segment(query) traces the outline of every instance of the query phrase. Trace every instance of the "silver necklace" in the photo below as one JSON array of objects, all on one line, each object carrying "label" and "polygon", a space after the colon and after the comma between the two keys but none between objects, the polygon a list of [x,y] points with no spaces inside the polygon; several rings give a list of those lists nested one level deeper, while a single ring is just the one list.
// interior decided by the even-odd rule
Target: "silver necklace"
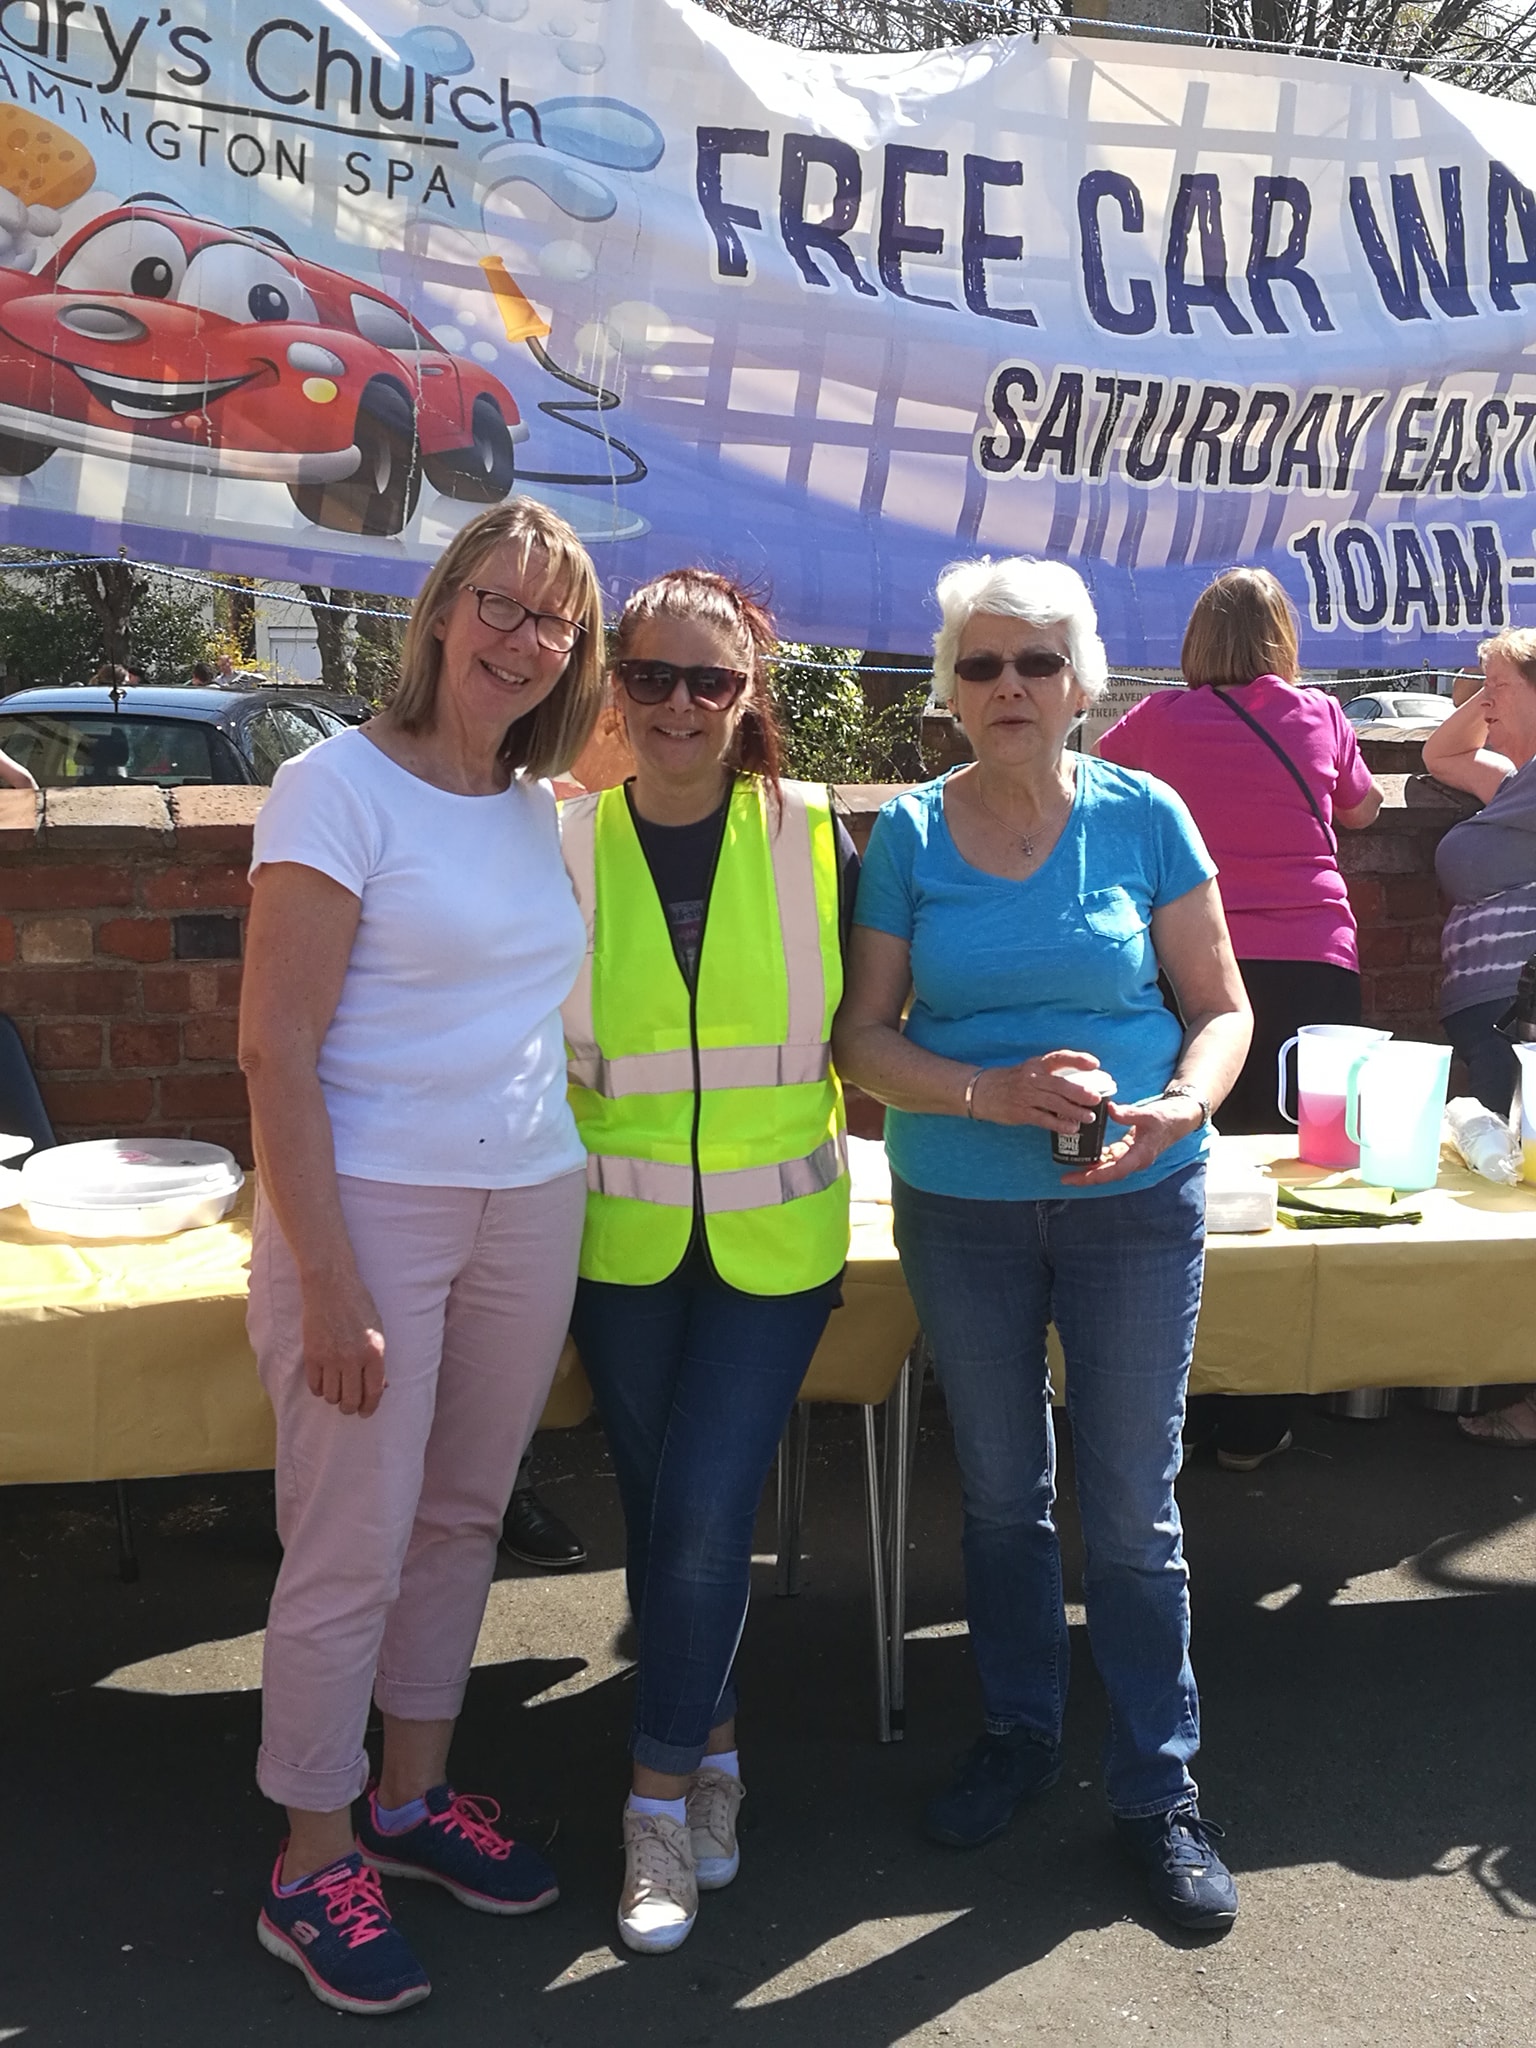
[{"label": "silver necklace", "polygon": [[[1034,834],[1021,831],[993,809],[984,796],[978,774],[976,789],[978,800],[985,811],[1017,844],[1023,858],[1031,862],[1036,856],[1036,840]],[[1054,810],[1044,814],[1037,831],[1044,836],[1055,815]],[[1066,802],[1070,807],[1073,791],[1066,793]]]}]

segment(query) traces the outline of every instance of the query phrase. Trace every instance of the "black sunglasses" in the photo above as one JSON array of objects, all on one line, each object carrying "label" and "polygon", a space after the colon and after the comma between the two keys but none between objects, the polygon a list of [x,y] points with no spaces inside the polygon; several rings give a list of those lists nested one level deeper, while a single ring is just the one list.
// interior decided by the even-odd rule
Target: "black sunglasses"
[{"label": "black sunglasses", "polygon": [[737,669],[708,665],[684,666],[660,660],[626,659],[613,663],[613,671],[628,696],[639,705],[656,706],[670,699],[679,680],[685,684],[691,701],[714,710],[726,710],[738,700],[749,680],[748,673]]},{"label": "black sunglasses", "polygon": [[984,652],[960,658],[954,664],[954,672],[959,679],[972,683],[994,683],[1010,665],[1022,680],[1041,680],[1057,676],[1072,666],[1069,657],[1050,649],[1025,649],[1009,660],[994,652]]},{"label": "black sunglasses", "polygon": [[480,621],[493,630],[509,634],[516,632],[528,618],[533,621],[537,642],[547,651],[569,653],[585,630],[582,624],[557,614],[538,612],[506,593],[477,586],[464,586],[476,600]]}]

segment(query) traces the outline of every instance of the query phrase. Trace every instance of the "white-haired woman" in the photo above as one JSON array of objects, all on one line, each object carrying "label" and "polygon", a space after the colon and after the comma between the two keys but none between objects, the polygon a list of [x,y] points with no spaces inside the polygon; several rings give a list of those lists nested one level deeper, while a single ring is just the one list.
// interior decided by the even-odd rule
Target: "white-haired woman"
[{"label": "white-haired woman", "polygon": [[[1111,1702],[1105,1785],[1118,1830],[1161,1910],[1185,1926],[1223,1928],[1236,1916],[1236,1891],[1199,1813],[1189,1765],[1199,1745],[1198,1700],[1190,1664],[1187,1577],[1173,1487],[1203,1263],[1205,1148],[1210,1115],[1244,1061],[1251,1021],[1207,854],[1182,802],[1159,782],[1065,750],[1069,733],[1106,680],[1105,656],[1086,586],[1064,565],[1015,559],[957,564],[941,577],[934,671],[974,750],[975,762],[894,800],[879,814],[866,858],[835,1056],[843,1075],[886,1103],[898,1246],[946,1394],[963,1484],[966,1605],[986,1727],[950,1788],[927,1808],[929,1835],[954,1848],[984,1843],[1058,1776],[1068,1654],[1055,1497],[1045,1330],[1054,1320],[1063,1343],[1085,1553],[1084,1591],[1094,1655]],[[1095,1120],[1099,1088],[1073,1076],[1098,1069],[1112,1076],[1112,1137],[1095,1163],[1066,1170],[1052,1158],[1052,1133],[1071,1138]],[[1159,969],[1174,988],[1184,1023],[1163,1005]]]},{"label": "white-haired woman", "polygon": [[[561,858],[550,775],[565,771],[591,731],[603,690],[600,596],[593,567],[572,528],[532,500],[515,499],[465,526],[426,579],[405,637],[399,685],[387,710],[282,767],[256,827],[240,1040],[261,1179],[252,1259],[250,1333],[277,1422],[277,1513],[284,1554],[266,1629],[259,1785],[290,1819],[258,1920],[258,1938],[334,2009],[387,2013],[427,1996],[428,1978],[389,1916],[377,1873],[432,1881],[475,1910],[518,1915],[554,1900],[555,1876],[539,1854],[498,1832],[496,1805],[453,1791],[447,1763],[518,1462],[540,1415],[569,1321],[585,1207],[585,1154],[567,1100],[561,1008],[582,964],[585,931]],[[352,1805],[366,1789],[369,1699],[383,1716],[382,1768],[356,1827]]]}]

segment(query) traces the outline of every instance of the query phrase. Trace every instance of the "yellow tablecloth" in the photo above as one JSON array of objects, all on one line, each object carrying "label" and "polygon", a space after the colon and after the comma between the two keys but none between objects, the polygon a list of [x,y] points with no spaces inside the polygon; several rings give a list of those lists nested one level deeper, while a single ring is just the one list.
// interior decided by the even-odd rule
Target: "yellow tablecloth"
[{"label": "yellow tablecloth", "polygon": [[[272,1422],[244,1330],[251,1193],[223,1224],[158,1241],[91,1245],[34,1232],[20,1209],[0,1210],[0,1484],[104,1479],[262,1468],[272,1461]],[[1212,1237],[1192,1384],[1197,1391],[1320,1392],[1361,1386],[1524,1381],[1536,1375],[1536,1189],[1501,1190],[1449,1166],[1424,1201],[1424,1222],[1394,1229]],[[917,1324],[889,1238],[889,1211],[858,1204],[843,1309],[834,1314],[805,1386],[809,1399],[880,1400],[890,1389]],[[1266,1162],[1283,1178],[1304,1182],[1320,1176],[1294,1159],[1294,1138],[1220,1140],[1223,1149]],[[590,1401],[579,1366],[568,1352],[545,1415],[551,1427],[580,1420]]]},{"label": "yellow tablecloth", "polygon": [[[244,1324],[253,1189],[249,1183],[238,1207],[221,1224],[160,1240],[91,1244],[36,1232],[20,1207],[0,1211],[0,1484],[103,1480],[265,1468],[273,1462],[273,1417],[259,1383]],[[881,1400],[889,1392],[917,1329],[882,1213],[859,1206],[842,1308],[833,1317],[805,1385],[808,1399]],[[571,1426],[591,1411],[590,1389],[569,1344],[545,1412],[545,1426]]]}]

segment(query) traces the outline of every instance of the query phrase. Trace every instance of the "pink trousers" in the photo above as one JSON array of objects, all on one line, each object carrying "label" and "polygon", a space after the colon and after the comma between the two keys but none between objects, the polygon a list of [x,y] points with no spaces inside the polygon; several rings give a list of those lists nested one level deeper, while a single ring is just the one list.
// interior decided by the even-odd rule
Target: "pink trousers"
[{"label": "pink trousers", "polygon": [[585,1175],[577,1172],[539,1186],[508,1190],[413,1187],[342,1177],[341,1200],[360,1273],[381,1314],[387,1385],[378,1410],[368,1419],[344,1415],[307,1386],[301,1350],[301,1296],[294,1259],[268,1207],[258,1205],[247,1325],[277,1422],[276,1519],[285,1554],[269,1611],[263,1670],[263,1735],[256,1778],[268,1798],[303,1811],[335,1812],[360,1794],[369,1774],[364,1739],[370,1696],[386,1714],[415,1721],[454,1718],[460,1710],[494,1567],[501,1522],[520,1460],[540,1416],[568,1327],[585,1204]]}]

